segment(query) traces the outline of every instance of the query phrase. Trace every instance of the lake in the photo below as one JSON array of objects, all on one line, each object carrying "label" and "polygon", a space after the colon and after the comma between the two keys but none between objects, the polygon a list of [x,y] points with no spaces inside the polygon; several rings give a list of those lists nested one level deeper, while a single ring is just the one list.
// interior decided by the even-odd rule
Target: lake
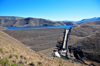
[{"label": "lake", "polygon": [[62,28],[71,29],[69,28],[76,26],[74,25],[66,25],[62,26],[40,26],[28,27],[6,27],[7,29],[5,30],[16,29],[34,29],[47,28]]}]

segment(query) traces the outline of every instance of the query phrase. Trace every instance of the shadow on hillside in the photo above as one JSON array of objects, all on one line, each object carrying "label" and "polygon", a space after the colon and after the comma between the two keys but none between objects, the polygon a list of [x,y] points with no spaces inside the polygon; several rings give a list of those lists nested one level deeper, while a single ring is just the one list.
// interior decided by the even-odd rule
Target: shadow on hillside
[{"label": "shadow on hillside", "polygon": [[68,46],[68,50],[71,55],[71,52],[76,59],[77,60],[81,61],[83,64],[87,64],[82,60],[84,56],[84,55],[81,49],[79,48],[81,47],[76,47]]}]

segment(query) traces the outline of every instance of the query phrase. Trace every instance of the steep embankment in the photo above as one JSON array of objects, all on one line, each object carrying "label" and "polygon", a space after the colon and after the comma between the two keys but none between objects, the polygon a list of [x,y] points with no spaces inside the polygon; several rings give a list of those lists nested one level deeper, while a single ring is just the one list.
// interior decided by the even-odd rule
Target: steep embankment
[{"label": "steep embankment", "polygon": [[86,60],[87,59],[98,62],[100,63],[100,43],[99,45],[100,41],[99,42],[100,38],[100,21],[95,22],[85,23],[84,23],[75,27],[72,28],[69,38],[68,43],[68,45],[71,45],[72,47],[76,47],[81,49],[84,55],[85,58],[86,56]]},{"label": "steep embankment", "polygon": [[22,66],[22,65],[27,66],[81,66],[79,65],[86,66],[75,62],[62,60],[62,59],[50,57],[47,57],[41,54],[39,54],[35,52],[28,48],[24,45],[14,38],[13,38],[7,34],[1,31],[0,32],[0,62],[1,66],[5,66],[3,64],[3,62],[6,62],[4,64],[7,64],[5,65],[9,66],[9,63],[13,63],[10,65],[17,66],[21,65]]},{"label": "steep embankment", "polygon": [[12,26],[16,27],[29,26],[61,26],[66,24],[63,23],[59,23],[49,20],[38,18],[24,18],[18,17],[4,16],[0,16],[0,26],[5,27],[12,27]]},{"label": "steep embankment", "polygon": [[4,30],[4,32],[15,38],[24,44],[28,47],[36,51],[39,51],[51,48],[54,48],[56,45],[57,41],[60,36],[64,34],[64,30],[66,29],[62,28],[47,28],[45,29],[25,29],[11,30]]}]

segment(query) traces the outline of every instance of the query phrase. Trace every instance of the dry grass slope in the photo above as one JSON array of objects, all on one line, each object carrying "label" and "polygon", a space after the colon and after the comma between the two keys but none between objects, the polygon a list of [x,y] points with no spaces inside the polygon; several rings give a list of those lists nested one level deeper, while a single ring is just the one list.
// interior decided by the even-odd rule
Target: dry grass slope
[{"label": "dry grass slope", "polygon": [[24,66],[86,66],[75,62],[69,61],[64,60],[59,58],[47,57],[45,55],[37,53],[32,50],[28,48],[19,41],[14,38],[13,38],[7,34],[1,31],[0,32],[0,57],[1,57],[5,58],[9,60],[9,63],[14,63],[18,66],[20,64],[24,64]]}]

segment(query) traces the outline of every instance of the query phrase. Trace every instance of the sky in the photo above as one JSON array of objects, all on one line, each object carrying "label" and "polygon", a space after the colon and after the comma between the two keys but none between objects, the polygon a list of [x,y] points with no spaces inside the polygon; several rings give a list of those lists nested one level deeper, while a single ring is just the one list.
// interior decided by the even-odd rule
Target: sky
[{"label": "sky", "polygon": [[0,0],[0,16],[14,16],[23,17],[28,18],[26,17],[40,18],[47,19],[55,21],[60,21],[67,20],[74,21],[78,21],[82,19],[84,19],[96,17],[100,17],[100,0]]}]

